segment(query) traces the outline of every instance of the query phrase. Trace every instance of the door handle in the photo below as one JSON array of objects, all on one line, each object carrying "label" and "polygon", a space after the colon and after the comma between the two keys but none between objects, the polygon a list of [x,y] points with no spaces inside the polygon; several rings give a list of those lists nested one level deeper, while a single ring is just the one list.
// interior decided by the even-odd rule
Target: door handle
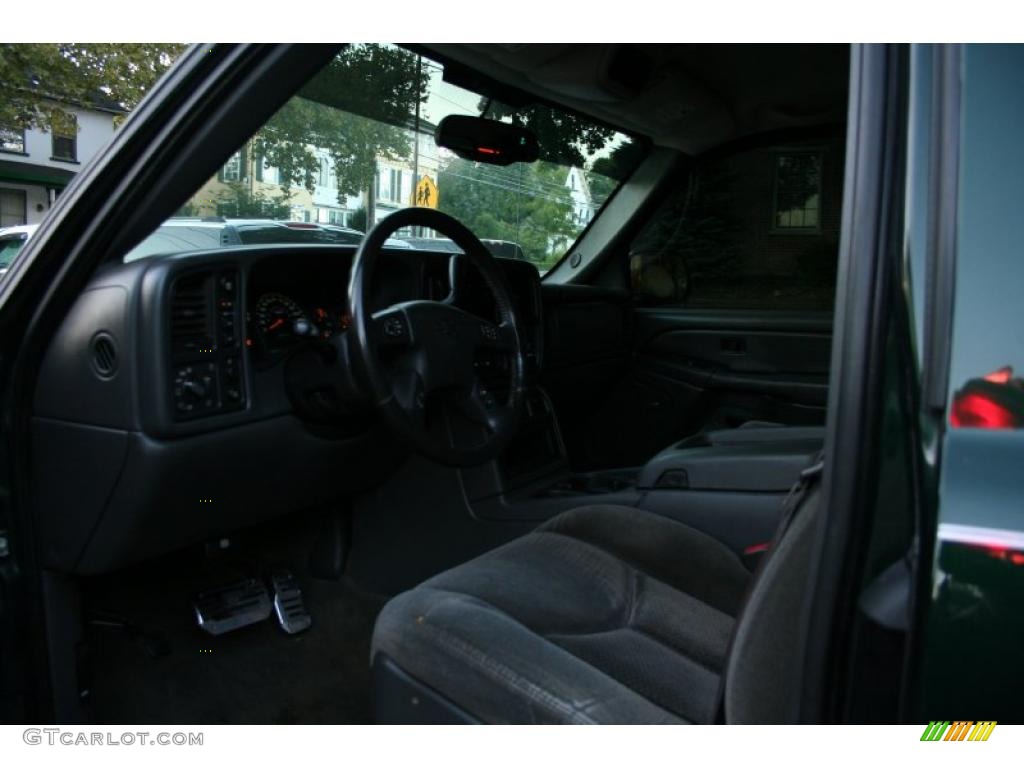
[{"label": "door handle", "polygon": [[736,336],[730,336],[728,337],[721,337],[720,342],[720,348],[723,353],[741,355],[746,353],[747,346],[745,338]]}]

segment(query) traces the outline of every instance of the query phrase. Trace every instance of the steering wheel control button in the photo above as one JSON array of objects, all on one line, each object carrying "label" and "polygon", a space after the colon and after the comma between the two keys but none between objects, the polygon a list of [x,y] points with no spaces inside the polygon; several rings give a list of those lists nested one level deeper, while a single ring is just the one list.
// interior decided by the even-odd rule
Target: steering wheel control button
[{"label": "steering wheel control button", "polygon": [[481,335],[488,341],[495,342],[498,340],[498,329],[494,325],[487,323],[481,323]]},{"label": "steering wheel control button", "polygon": [[383,323],[383,333],[388,339],[397,340],[404,338],[406,335],[406,325],[404,319],[396,315],[391,315],[386,318]]},{"label": "steering wheel control button", "polygon": [[480,400],[488,412],[493,412],[497,407],[497,402],[493,393],[486,389],[480,389],[479,394]]}]

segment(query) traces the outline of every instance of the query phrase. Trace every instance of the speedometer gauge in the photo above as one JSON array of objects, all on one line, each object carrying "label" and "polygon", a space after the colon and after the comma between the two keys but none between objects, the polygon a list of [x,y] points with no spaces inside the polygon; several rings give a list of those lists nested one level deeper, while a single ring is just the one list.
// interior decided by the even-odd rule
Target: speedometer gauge
[{"label": "speedometer gauge", "polygon": [[295,301],[285,295],[276,293],[270,293],[260,296],[256,306],[256,319],[258,328],[268,343],[273,346],[278,346],[289,343],[295,339],[295,328],[297,323],[305,323],[308,327],[308,322],[302,309]]}]

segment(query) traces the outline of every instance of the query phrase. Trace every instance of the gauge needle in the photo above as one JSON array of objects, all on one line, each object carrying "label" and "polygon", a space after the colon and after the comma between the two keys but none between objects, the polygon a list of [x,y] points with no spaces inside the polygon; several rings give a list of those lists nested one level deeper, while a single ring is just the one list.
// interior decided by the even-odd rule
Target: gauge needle
[{"label": "gauge needle", "polygon": [[281,318],[277,318],[270,323],[267,330],[269,331],[273,331],[285,324],[285,320]]}]

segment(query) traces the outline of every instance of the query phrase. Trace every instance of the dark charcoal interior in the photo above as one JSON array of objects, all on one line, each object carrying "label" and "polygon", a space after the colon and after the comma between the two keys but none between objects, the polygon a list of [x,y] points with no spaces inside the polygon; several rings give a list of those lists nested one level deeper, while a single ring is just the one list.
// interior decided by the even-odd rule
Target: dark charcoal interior
[{"label": "dark charcoal interior", "polygon": [[[752,573],[783,518],[782,501],[823,445],[842,188],[848,49],[843,46],[637,46],[638,76],[588,79],[607,46],[439,46],[434,54],[464,82],[498,83],[567,105],[640,135],[649,151],[619,195],[640,202],[578,273],[567,280],[557,265],[543,281],[534,266],[517,258],[494,260],[518,320],[524,370],[521,422],[497,455],[473,466],[446,466],[409,449],[367,397],[346,329],[338,326],[329,350],[295,350],[245,328],[267,293],[283,293],[339,319],[352,310],[347,289],[357,255],[352,245],[249,245],[106,265],[98,270],[46,350],[32,410],[33,510],[54,622],[53,648],[58,719],[116,722],[261,723],[352,722],[424,718],[421,713],[373,710],[371,679],[406,702],[447,686],[447,656],[427,670],[406,658],[437,590],[498,605],[506,620],[548,644],[590,665],[566,700],[582,700],[609,676],[636,696],[635,706],[564,710],[521,702],[481,683],[430,700],[432,716],[500,721],[714,721],[721,680],[751,681],[750,667],[762,651],[739,617],[745,593],[752,589],[758,610],[784,623],[803,593],[789,581],[782,606],[759,594]],[[480,276],[450,252],[382,248],[386,264],[362,298],[371,314],[403,301],[448,302],[480,323],[497,322],[500,307]],[[289,636],[270,620],[214,637],[197,626],[192,604],[200,591],[251,576],[264,579],[283,567],[293,573],[313,622],[308,630]],[[750,200],[772,200],[774,155],[813,151],[821,155],[821,223],[811,233],[771,235],[767,215]],[[679,245],[677,223],[694,200],[690,188],[706,190],[732,228],[690,260],[685,284],[663,264]],[[744,689],[724,702],[739,721],[767,717],[777,702]],[[490,359],[474,360],[478,377],[501,399],[508,369]],[[587,598],[611,600],[566,629],[550,611],[590,610]],[[99,335],[114,344],[117,371],[96,371]],[[806,564],[809,533],[801,527],[789,538],[793,564]],[[611,523],[575,526],[579,509],[613,509]],[[679,122],[653,104],[690,106],[690,116]],[[707,572],[676,573],[675,562],[710,562]],[[460,614],[450,631],[482,626],[472,615]],[[733,632],[744,657],[727,659],[724,645]],[[587,574],[617,585],[606,594],[581,579]],[[745,254],[720,265],[716,249]],[[575,543],[545,550],[559,535]],[[599,217],[580,241],[599,235]],[[604,630],[625,635],[605,646]],[[675,682],[656,689],[665,669]],[[382,654],[371,675],[371,648]],[[658,546],[679,541],[679,555]],[[615,197],[601,216],[616,216]],[[466,424],[446,422],[452,435]]]}]

